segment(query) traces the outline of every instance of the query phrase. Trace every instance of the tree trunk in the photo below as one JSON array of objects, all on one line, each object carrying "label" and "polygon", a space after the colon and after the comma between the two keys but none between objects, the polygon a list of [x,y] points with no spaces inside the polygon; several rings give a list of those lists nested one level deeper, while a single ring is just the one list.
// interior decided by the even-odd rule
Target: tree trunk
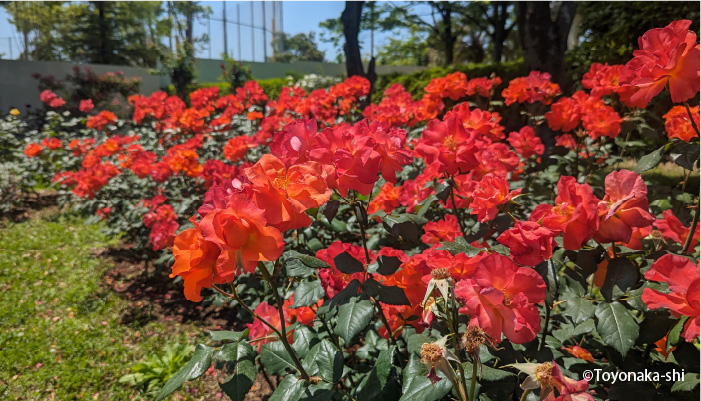
[{"label": "tree trunk", "polygon": [[565,72],[564,57],[567,46],[567,38],[575,13],[577,4],[573,2],[562,2],[559,7],[555,21],[551,17],[550,2],[525,2],[517,2],[519,29],[524,52],[525,69],[551,73],[553,81],[558,83],[566,91],[571,83]]},{"label": "tree trunk", "polygon": [[98,62],[106,65],[109,61],[107,38],[107,31],[105,15],[105,2],[94,2],[98,10],[98,20],[100,40],[99,47],[99,51]]},{"label": "tree trunk", "polygon": [[343,32],[345,40],[344,49],[347,73],[349,77],[357,75],[364,76],[364,73],[358,38],[360,27],[361,18],[364,1],[346,1],[345,8],[341,16],[341,21],[343,25]]},{"label": "tree trunk", "polygon": [[443,17],[444,29],[444,35],[445,55],[446,57],[444,65],[451,65],[454,60],[454,51],[456,39],[453,34],[452,29],[452,25],[451,10],[448,8],[442,12]]},{"label": "tree trunk", "polygon": [[494,31],[492,35],[493,48],[492,61],[495,63],[501,63],[503,54],[504,42],[508,33],[506,28],[506,24],[508,17],[508,3],[504,2],[505,3],[492,3],[493,11]]}]

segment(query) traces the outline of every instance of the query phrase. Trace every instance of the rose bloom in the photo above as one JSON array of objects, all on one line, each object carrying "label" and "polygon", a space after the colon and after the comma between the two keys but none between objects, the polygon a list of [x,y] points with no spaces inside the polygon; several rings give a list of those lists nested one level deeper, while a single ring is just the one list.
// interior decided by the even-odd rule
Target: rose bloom
[{"label": "rose bloom", "polygon": [[184,230],[175,237],[173,248],[173,252],[175,259],[170,277],[181,276],[184,281],[184,292],[187,299],[194,302],[198,302],[202,300],[201,293],[201,288],[210,288],[213,283],[221,283],[225,282],[216,269],[216,263],[220,251],[218,246],[211,242],[205,240],[199,229],[199,225],[194,220],[194,215],[191,220],[195,226],[195,228]]},{"label": "rose bloom", "polygon": [[509,248],[511,256],[516,263],[529,266],[535,266],[542,262],[551,258],[553,250],[557,242],[554,241],[555,233],[537,223],[529,221],[515,221],[515,227],[505,231],[498,237],[497,241],[503,245]]},{"label": "rose bloom", "polygon": [[94,105],[92,99],[84,99],[86,100],[81,100],[79,104],[79,110],[82,112],[86,113],[90,111],[94,108]]},{"label": "rose bloom", "polygon": [[551,231],[563,233],[563,247],[568,250],[578,250],[593,237],[599,227],[598,206],[599,201],[594,195],[591,188],[588,184],[577,184],[575,177],[565,176],[560,178],[557,187],[558,195],[555,200],[555,206],[544,204],[539,205],[532,211],[529,220],[539,222]]},{"label": "rose bloom", "polygon": [[644,108],[652,98],[668,86],[673,103],[680,103],[692,98],[699,92],[700,82],[699,76],[700,60],[700,46],[696,42],[697,38],[696,34],[688,29],[693,21],[687,20],[677,20],[662,28],[658,28],[647,31],[638,41],[640,49],[633,52],[633,58],[626,64],[621,73],[620,84],[631,91],[630,102],[637,107]]},{"label": "rose bloom", "polygon": [[508,141],[511,145],[523,158],[527,159],[532,155],[542,155],[544,152],[544,146],[540,138],[536,136],[532,127],[525,126],[517,132],[512,132],[509,134]]},{"label": "rose bloom", "polygon": [[479,188],[473,192],[473,200],[470,206],[472,209],[471,214],[477,214],[479,222],[491,221],[495,218],[499,210],[499,206],[503,205],[520,193],[522,189],[517,189],[513,191],[509,192],[509,183],[504,177],[487,174],[481,180],[479,184]]},{"label": "rose bloom", "polygon": [[29,143],[25,148],[24,153],[28,158],[32,158],[38,155],[44,148],[44,147],[38,144],[34,143]]},{"label": "rose bloom", "polygon": [[317,163],[312,161],[299,164],[286,168],[281,160],[270,154],[266,154],[252,167],[245,170],[245,174],[252,184],[253,198],[257,206],[264,209],[268,223],[282,231],[290,229],[305,227],[311,224],[311,220],[305,212],[307,209],[319,207],[328,201],[332,192],[322,174],[321,166]]},{"label": "rose bloom", "polygon": [[535,303],[543,302],[545,298],[546,286],[540,275],[532,268],[520,267],[507,257],[494,253],[483,258],[475,269],[473,278],[459,281],[455,286],[455,296],[465,304],[459,312],[472,316],[470,324],[477,324],[494,339],[499,340],[502,334],[510,341],[519,344],[530,342],[535,338],[540,329],[541,323],[540,315]]},{"label": "rose bloom", "polygon": [[[654,224],[660,231],[663,237],[667,239],[670,239],[680,244],[685,244],[686,241],[690,232],[690,228],[686,226],[673,214],[671,210],[667,210],[662,212],[663,219],[659,219],[654,222]],[[690,249],[695,249],[699,244],[701,237],[701,227],[697,226],[696,230],[693,235],[690,245]]]},{"label": "rose bloom", "polygon": [[598,205],[600,220],[599,228],[594,237],[599,243],[614,242],[629,242],[634,228],[649,227],[656,219],[648,211],[647,187],[639,174],[625,169],[608,174],[605,179],[605,197]]},{"label": "rose bloom", "polygon": [[213,207],[203,218],[200,225],[203,236],[206,240],[218,245],[222,250],[217,260],[217,272],[224,279],[231,281],[241,269],[253,273],[259,261],[273,261],[281,255],[284,247],[284,243],[280,231],[273,227],[268,226],[265,216],[265,211],[256,206],[244,193],[234,193],[227,200],[224,208]]},{"label": "rose bloom", "polygon": [[[677,138],[683,141],[688,142],[697,137],[698,135],[691,122],[689,114],[684,106],[675,106],[662,117],[665,119],[665,129],[670,139]],[[701,126],[701,116],[699,113],[699,106],[689,107],[697,128]]]},{"label": "rose bloom", "polygon": [[435,222],[427,222],[424,226],[424,232],[425,232],[421,238],[422,242],[428,245],[437,244],[443,242],[454,242],[456,238],[462,236],[462,234],[456,217],[452,215],[445,215],[444,218]]},{"label": "rose bloom", "polygon": [[[258,348],[259,353],[262,345],[273,341],[277,341],[277,337],[274,331],[269,327],[257,319],[254,319],[253,323],[246,324],[249,331],[249,338],[257,340]],[[278,309],[265,302],[260,302],[254,311],[254,312],[263,319],[278,330],[282,330],[282,326]],[[286,326],[289,326],[290,322],[290,316],[285,308],[283,315],[285,319]],[[288,330],[287,333],[288,341],[291,341],[293,336],[293,330]]]},{"label": "rose bloom", "polygon": [[700,288],[700,280],[699,265],[682,256],[666,254],[652,264],[651,268],[645,273],[645,278],[649,280],[668,283],[669,287],[669,293],[664,293],[645,287],[641,298],[650,309],[667,308],[674,317],[690,316],[684,327],[682,335],[687,342],[692,342],[699,336],[700,320],[700,300],[699,296]]}]

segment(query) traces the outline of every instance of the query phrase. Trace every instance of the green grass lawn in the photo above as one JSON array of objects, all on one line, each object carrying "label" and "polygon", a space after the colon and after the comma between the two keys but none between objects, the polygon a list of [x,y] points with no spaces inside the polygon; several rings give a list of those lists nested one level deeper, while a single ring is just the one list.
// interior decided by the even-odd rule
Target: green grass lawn
[{"label": "green grass lawn", "polygon": [[150,322],[143,325],[119,323],[123,312],[128,309],[128,301],[117,296],[102,280],[111,262],[93,255],[113,242],[104,236],[97,225],[85,225],[81,219],[56,215],[16,224],[9,223],[0,230],[0,400],[113,400],[140,399],[142,395],[136,389],[117,383],[117,379],[128,372],[134,363],[153,353],[162,354],[167,342],[195,343],[198,330],[171,322]]}]

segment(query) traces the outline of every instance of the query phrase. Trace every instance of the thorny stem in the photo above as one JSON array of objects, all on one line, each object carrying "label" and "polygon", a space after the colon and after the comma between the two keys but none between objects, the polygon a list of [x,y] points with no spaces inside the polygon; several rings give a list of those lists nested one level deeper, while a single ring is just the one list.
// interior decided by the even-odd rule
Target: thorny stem
[{"label": "thorny stem", "polygon": [[688,252],[692,242],[697,226],[699,222],[699,204],[697,200],[697,205],[694,211],[694,217],[693,217],[689,233],[685,241],[682,252],[684,253]]},{"label": "thorny stem", "polygon": [[455,182],[452,176],[451,178],[450,176],[449,183],[451,200],[453,205],[453,208],[461,230],[463,236],[466,241],[468,238],[462,217],[461,213],[455,201],[455,197],[454,192]]},{"label": "thorny stem", "polygon": [[291,347],[287,338],[287,333],[283,308],[283,302],[281,301],[277,285],[274,277],[272,277],[265,267],[259,265],[264,278],[269,283],[276,301],[276,303],[279,314],[281,326],[281,332],[280,339],[288,353],[292,358],[297,368],[304,379],[308,382],[310,381],[310,377],[304,368],[295,351]]},{"label": "thorny stem", "polygon": [[699,130],[699,127],[697,126],[690,109],[688,104],[685,100],[684,104],[687,111],[688,115],[690,119],[690,122],[695,131],[696,131],[697,135],[701,136],[701,134]]},{"label": "thorny stem", "polygon": [[547,335],[547,331],[550,315],[550,310],[551,308],[546,301],[544,304],[545,308],[545,320],[543,330],[541,335],[541,339],[538,350],[542,350],[545,344],[546,337]]},{"label": "thorny stem", "polygon": [[460,372],[460,377],[461,381],[457,384],[462,388],[459,388],[459,393],[464,397],[467,386],[466,385],[465,371],[462,363],[458,349],[458,341],[459,335],[458,324],[456,320],[455,310],[454,306],[449,312],[449,307],[447,302],[444,302],[445,310],[444,310],[448,326],[452,332],[451,338],[455,351],[455,355],[458,360],[458,368]]},{"label": "thorny stem", "polygon": [[473,358],[472,377],[470,387],[469,401],[474,401],[475,397],[475,393],[477,377],[478,362],[478,358]]}]

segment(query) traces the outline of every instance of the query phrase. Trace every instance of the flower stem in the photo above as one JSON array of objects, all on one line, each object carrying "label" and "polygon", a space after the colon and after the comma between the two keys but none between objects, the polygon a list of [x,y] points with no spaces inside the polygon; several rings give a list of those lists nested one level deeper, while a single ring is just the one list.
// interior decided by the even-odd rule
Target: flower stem
[{"label": "flower stem", "polygon": [[455,197],[454,192],[455,182],[452,176],[449,179],[450,193],[451,199],[453,206],[454,211],[459,224],[460,229],[464,238],[467,242],[468,235],[467,237],[466,231],[462,217],[461,213],[455,201]]},{"label": "flower stem", "polygon": [[687,102],[685,100],[684,104],[690,119],[690,122],[692,126],[696,132],[698,136],[701,136],[701,134],[697,125],[693,117],[693,115],[691,111]]},{"label": "flower stem", "polygon": [[683,248],[682,253],[687,253],[691,245],[696,229],[699,222],[699,205],[697,200],[697,206],[694,212],[694,217],[693,217],[689,233],[685,241]]},{"label": "flower stem", "polygon": [[269,283],[276,301],[276,304],[279,314],[281,326],[280,334],[280,338],[286,350],[292,359],[303,378],[308,382],[310,381],[310,377],[304,368],[295,351],[291,347],[287,338],[287,332],[283,308],[283,303],[281,300],[276,282],[274,277],[272,277],[265,267],[259,264],[259,269],[262,273],[265,280]]},{"label": "flower stem", "polygon": [[469,401],[474,401],[475,397],[475,393],[477,377],[478,362],[478,358],[473,358],[472,377],[470,387]]}]

